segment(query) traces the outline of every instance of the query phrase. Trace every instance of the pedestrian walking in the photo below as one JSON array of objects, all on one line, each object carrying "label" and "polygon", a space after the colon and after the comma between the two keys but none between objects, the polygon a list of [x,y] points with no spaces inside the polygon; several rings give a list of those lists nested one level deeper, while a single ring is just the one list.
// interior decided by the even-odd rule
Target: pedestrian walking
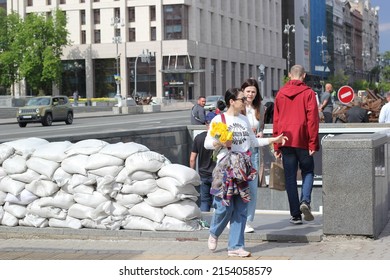
[{"label": "pedestrian walking", "polygon": [[[279,91],[275,99],[273,133],[274,136],[282,133],[288,137],[288,139],[283,147],[278,144],[274,144],[274,153],[277,158],[282,157],[285,177],[286,190],[288,198],[291,217],[290,222],[296,224],[302,224],[302,212],[306,221],[310,221],[314,219],[310,208],[312,190],[314,178],[314,161],[313,156],[315,152],[319,150],[319,139],[318,135],[319,127],[319,119],[318,108],[315,93],[312,89],[303,82],[306,74],[302,65],[294,65],[289,74],[290,80]],[[300,167],[302,176],[302,189],[300,197],[298,196],[297,177],[298,166]]]},{"label": "pedestrian walking", "polygon": [[206,99],[205,96],[200,96],[198,99],[197,104],[194,105],[191,110],[191,124],[194,125],[204,125],[205,123],[205,117],[206,115],[204,107],[206,103]]}]

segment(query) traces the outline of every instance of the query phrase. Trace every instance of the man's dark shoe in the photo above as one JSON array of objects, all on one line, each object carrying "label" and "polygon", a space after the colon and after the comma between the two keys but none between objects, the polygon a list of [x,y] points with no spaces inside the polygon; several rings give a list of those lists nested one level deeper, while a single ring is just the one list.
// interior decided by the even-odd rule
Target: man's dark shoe
[{"label": "man's dark shoe", "polygon": [[314,217],[311,212],[311,207],[306,202],[302,202],[300,206],[300,210],[303,214],[304,216],[304,220],[309,221],[315,220],[314,219]]},{"label": "man's dark shoe", "polygon": [[290,223],[295,224],[302,224],[302,220],[301,216],[294,216],[296,217],[291,217],[290,219]]}]

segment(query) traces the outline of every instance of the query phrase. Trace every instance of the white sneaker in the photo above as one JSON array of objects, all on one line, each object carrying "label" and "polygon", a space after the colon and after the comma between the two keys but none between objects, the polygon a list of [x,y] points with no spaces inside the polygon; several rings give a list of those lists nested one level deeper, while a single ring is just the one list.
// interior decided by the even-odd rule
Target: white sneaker
[{"label": "white sneaker", "polygon": [[254,228],[249,224],[246,224],[244,232],[247,233],[253,233],[254,232]]}]

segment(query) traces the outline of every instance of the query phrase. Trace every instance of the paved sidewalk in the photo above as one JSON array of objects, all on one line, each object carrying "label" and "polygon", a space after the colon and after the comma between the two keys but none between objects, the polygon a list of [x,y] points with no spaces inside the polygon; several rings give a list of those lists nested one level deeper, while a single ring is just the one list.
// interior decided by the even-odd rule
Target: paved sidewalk
[{"label": "paved sidewalk", "polygon": [[[79,230],[67,229],[15,227],[0,227],[0,260],[49,260],[53,259],[62,260],[140,260],[172,260],[233,259],[227,256],[227,230],[220,236],[217,250],[213,253],[207,249],[208,229],[191,232],[160,232],[121,230],[114,231],[104,230],[83,229]],[[360,236],[322,236],[322,216],[317,213],[315,221],[298,225],[289,224],[289,214],[283,213],[260,211],[256,216],[254,223],[255,233],[246,234],[246,248],[253,253],[250,259],[281,260],[390,260],[390,225],[387,225],[378,240]],[[209,220],[212,215],[207,215],[204,219]]]}]

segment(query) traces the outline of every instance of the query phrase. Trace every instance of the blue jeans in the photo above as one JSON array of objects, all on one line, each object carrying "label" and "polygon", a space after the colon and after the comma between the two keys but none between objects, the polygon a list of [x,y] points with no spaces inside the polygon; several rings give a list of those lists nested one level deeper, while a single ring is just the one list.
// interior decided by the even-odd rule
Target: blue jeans
[{"label": "blue jeans", "polygon": [[201,178],[200,193],[200,210],[203,212],[209,212],[212,204],[212,195],[210,194],[210,190],[212,182],[212,178]]},{"label": "blue jeans", "polygon": [[[300,210],[300,204],[304,201],[310,205],[314,176],[314,163],[313,156],[310,156],[308,150],[304,149],[288,147],[282,147],[281,150],[284,170],[285,176],[286,190],[288,198],[291,216],[299,216],[302,214]],[[297,175],[298,165],[301,170],[302,178],[302,187],[301,194],[300,199],[298,195],[297,182]]]},{"label": "blue jeans", "polygon": [[[256,176],[253,180],[248,182],[250,193],[250,200],[247,204],[247,221],[251,223],[254,219],[256,208],[257,201],[258,181],[259,178],[257,174]],[[260,156],[259,152],[259,148],[252,148],[249,150],[253,153],[251,155],[251,159],[252,167],[255,168],[258,172],[259,166],[259,156]]]},{"label": "blue jeans", "polygon": [[222,199],[218,197],[214,197],[213,204],[215,210],[212,219],[210,227],[210,233],[214,238],[218,238],[222,233],[229,222],[230,222],[230,228],[228,242],[228,250],[233,250],[241,248],[244,248],[245,243],[244,240],[244,232],[246,224],[247,214],[247,203],[244,203],[240,196],[241,195],[234,195],[230,202],[229,206],[222,205]]}]

